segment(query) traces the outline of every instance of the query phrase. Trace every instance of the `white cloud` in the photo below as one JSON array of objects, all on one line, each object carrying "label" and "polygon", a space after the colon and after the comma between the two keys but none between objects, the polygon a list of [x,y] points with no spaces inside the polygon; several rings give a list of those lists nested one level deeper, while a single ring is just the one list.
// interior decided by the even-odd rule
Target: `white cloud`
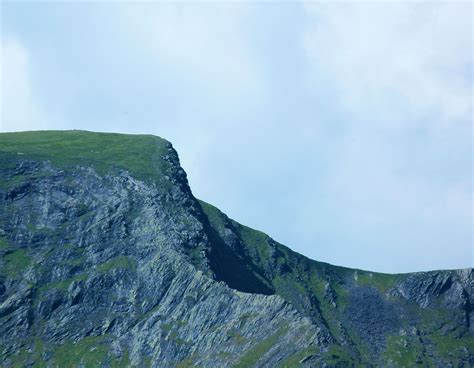
[{"label": "white cloud", "polygon": [[[94,2],[82,13],[69,6],[65,18],[54,3],[44,6],[44,37],[38,37],[34,30],[15,34],[15,29],[31,29],[29,16],[8,31],[15,37],[2,40],[2,110],[0,130],[71,128],[154,133],[170,139],[178,150],[196,193],[244,223],[265,231],[314,259],[382,271],[402,271],[466,266],[471,249],[472,193],[469,162],[472,120],[470,113],[472,74],[470,5],[393,2],[306,3],[307,22],[303,23],[298,3],[292,9],[288,4],[210,3],[120,2],[105,6]],[[53,20],[76,17],[78,24],[97,25],[93,39],[80,28]],[[59,68],[45,68],[47,60],[54,60]],[[35,42],[35,55],[29,55],[27,46]],[[268,25],[281,25],[277,33]],[[307,27],[301,43],[301,27]]]},{"label": "white cloud", "polygon": [[[337,103],[345,118],[343,139],[331,143],[338,147],[324,181],[324,195],[329,211],[353,241],[363,239],[361,246],[354,250],[346,244],[337,244],[341,254],[375,260],[374,269],[411,271],[417,269],[442,268],[449,264],[457,267],[472,264],[467,255],[471,252],[472,220],[472,158],[468,157],[472,152],[472,51],[472,4],[468,2],[373,2],[305,3],[308,21],[303,43],[312,73],[336,90]],[[319,203],[309,203],[313,212]],[[407,252],[415,257],[407,258]],[[395,255],[389,252],[401,251]]]},{"label": "white cloud", "polygon": [[40,111],[33,94],[30,77],[30,60],[28,52],[17,40],[2,36],[1,49],[0,97],[0,131],[16,131],[38,129],[42,128],[42,120]]},{"label": "white cloud", "polygon": [[304,43],[308,55],[316,72],[325,74],[336,83],[346,107],[352,111],[373,114],[383,111],[385,120],[390,120],[391,113],[398,117],[393,120],[398,123],[411,123],[406,119],[400,119],[400,109],[410,114],[404,118],[430,114],[440,123],[470,119],[472,112],[472,4],[468,2],[437,3],[421,2],[363,2],[325,3],[311,2],[306,4],[309,21]]},{"label": "white cloud", "polygon": [[146,3],[141,4],[133,3],[129,4],[121,4],[121,13],[125,27],[137,41],[136,47],[148,51],[159,65],[175,72],[181,78],[210,88],[217,94],[229,95],[253,93],[261,87],[258,69],[249,46],[247,35],[246,21],[251,10],[246,4],[238,3]]},{"label": "white cloud", "polygon": [[[471,210],[470,206],[471,188],[469,174],[459,178],[450,178],[450,175],[456,174],[455,170],[451,171],[445,167],[446,163],[435,162],[439,157],[430,160],[431,151],[422,151],[420,155],[424,161],[424,168],[431,168],[441,173],[436,175],[420,172],[420,168],[414,163],[415,158],[411,148],[406,152],[402,152],[398,144],[392,144],[378,135],[366,132],[349,134],[340,146],[341,151],[338,157],[334,161],[328,179],[326,190],[334,198],[340,198],[336,201],[346,201],[348,205],[349,218],[354,215],[352,209],[356,210],[365,208],[378,216],[395,215],[400,218],[411,219],[417,222],[432,223],[445,219],[446,223],[455,222],[468,228],[471,220]],[[443,178],[443,174],[448,178]]]}]

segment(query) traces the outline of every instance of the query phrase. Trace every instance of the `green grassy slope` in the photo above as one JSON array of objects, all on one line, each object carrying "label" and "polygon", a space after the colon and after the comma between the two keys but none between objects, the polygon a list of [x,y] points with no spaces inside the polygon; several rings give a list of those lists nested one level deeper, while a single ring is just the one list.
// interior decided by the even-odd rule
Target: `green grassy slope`
[{"label": "green grassy slope", "polygon": [[[327,354],[327,361],[330,366],[370,366],[370,364],[399,367],[418,366],[435,366],[441,362],[447,364],[456,363],[463,353],[474,352],[469,326],[464,326],[456,321],[462,314],[450,315],[441,303],[441,296],[436,306],[425,309],[394,294],[397,284],[405,282],[409,278],[422,278],[437,272],[412,274],[387,274],[340,267],[312,260],[291,250],[263,233],[240,224],[229,218],[217,208],[203,201],[199,201],[213,228],[222,235],[231,232],[239,239],[238,245],[234,245],[234,249],[241,254],[242,259],[251,264],[255,271],[265,279],[265,283],[299,310],[321,325],[326,326],[334,341]],[[354,321],[354,314],[366,321],[368,332]],[[379,344],[369,339],[371,331],[385,341]],[[415,335],[402,331],[413,331],[416,325]],[[379,328],[386,328],[386,332],[379,332]],[[446,334],[446,330],[452,330],[451,334]],[[364,301],[364,294],[369,300]],[[298,366],[297,364],[283,366]],[[441,271],[449,273],[453,271]]]},{"label": "green grassy slope", "polygon": [[285,288],[292,288],[306,295],[315,294],[321,297],[324,287],[324,283],[328,281],[341,283],[351,277],[357,284],[375,288],[382,292],[386,291],[409,274],[385,274],[336,266],[326,263],[312,260],[275,241],[266,234],[243,225],[229,218],[217,208],[204,201],[200,200],[201,207],[207,216],[213,228],[218,232],[222,233],[227,228],[232,230],[240,240],[241,252],[246,255],[278,293],[285,294]]},{"label": "green grassy slope", "polygon": [[161,173],[167,166],[167,162],[161,157],[166,155],[172,144],[161,138],[150,135],[135,135],[108,133],[100,133],[72,130],[74,131],[40,131],[5,133],[0,134],[0,151],[3,157],[15,157],[19,159],[26,157],[33,160],[42,161],[50,161],[53,165],[66,170],[78,166],[92,166],[100,174],[114,173],[118,170],[125,170],[129,172],[135,177],[149,182],[157,179],[157,173]]},{"label": "green grassy slope", "polygon": [[[261,232],[242,225],[228,217],[217,208],[201,200],[202,219],[211,243],[210,264],[218,279],[226,282],[230,287],[247,292],[267,294],[278,294],[315,322],[327,328],[334,342],[326,354],[331,366],[368,366],[377,357],[376,364],[386,366],[435,366],[434,360],[448,364],[454,364],[466,354],[474,354],[472,339],[468,332],[469,328],[454,324],[452,317],[441,304],[433,309],[425,309],[390,294],[396,285],[407,280],[412,274],[393,275],[346,268],[312,260],[295,252]],[[79,166],[92,167],[101,175],[118,173],[124,170],[137,179],[158,185],[171,185],[164,177],[169,172],[171,163],[166,157],[174,154],[170,143],[161,138],[149,135],[131,135],[77,131],[41,131],[37,132],[5,133],[0,134],[0,167],[13,167],[22,160],[49,161],[53,165],[67,171]],[[400,317],[389,332],[382,331],[387,342],[382,351],[374,351],[363,332],[352,321],[351,316],[359,312],[352,307],[368,294],[373,300],[390,305],[390,309],[384,309],[382,314],[375,317],[383,319],[386,310]],[[29,255],[21,250],[6,254],[3,273],[13,274],[26,267],[30,261]],[[103,267],[112,267],[134,268],[134,265],[123,259],[117,259]],[[13,187],[21,183],[21,174],[0,184]],[[282,362],[282,366],[297,366],[299,355]],[[4,238],[0,236],[0,250],[9,247]],[[248,361],[255,361],[255,349],[248,357]],[[369,313],[373,305],[369,303],[364,306]],[[361,291],[368,292],[354,302]],[[408,333],[416,326],[416,333]]]}]

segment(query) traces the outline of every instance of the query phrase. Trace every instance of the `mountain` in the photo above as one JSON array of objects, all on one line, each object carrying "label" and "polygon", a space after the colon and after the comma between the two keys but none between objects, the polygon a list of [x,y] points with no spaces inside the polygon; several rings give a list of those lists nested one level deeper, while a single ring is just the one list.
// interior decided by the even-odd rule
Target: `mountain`
[{"label": "mountain", "polygon": [[156,136],[95,133],[82,131],[43,131],[0,134],[0,364],[4,367],[409,367],[468,367],[474,365],[474,344],[472,312],[474,301],[473,269],[411,273],[391,275],[340,267],[312,260],[292,251],[263,233],[239,224],[211,205],[197,199],[192,194],[177,154],[170,143]]}]

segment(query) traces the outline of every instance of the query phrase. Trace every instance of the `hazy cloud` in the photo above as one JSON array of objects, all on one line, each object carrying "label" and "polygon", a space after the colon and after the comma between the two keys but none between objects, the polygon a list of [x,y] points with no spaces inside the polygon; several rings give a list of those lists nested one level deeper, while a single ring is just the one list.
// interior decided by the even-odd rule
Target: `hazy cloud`
[{"label": "hazy cloud", "polygon": [[0,85],[0,129],[3,131],[15,131],[37,129],[42,128],[40,113],[32,89],[30,77],[30,57],[25,47],[15,39],[8,37],[2,37],[1,42],[1,62]]},{"label": "hazy cloud", "polygon": [[120,13],[123,18],[124,25],[136,42],[136,47],[146,48],[161,68],[165,67],[177,74],[177,78],[184,78],[210,89],[213,94],[228,96],[253,93],[261,87],[259,75],[248,40],[251,35],[247,33],[246,20],[252,10],[250,5],[239,3],[220,3],[124,3],[120,5]]},{"label": "hazy cloud", "polygon": [[[451,263],[444,267],[453,267],[463,259],[469,264],[473,263],[471,234],[469,229],[472,225],[472,179],[468,172],[472,163],[472,4],[467,2],[440,3],[374,2],[326,3],[310,2],[305,4],[308,20],[304,44],[314,77],[324,76],[324,80],[335,87],[341,109],[346,115],[346,126],[343,139],[336,143],[339,149],[325,178],[325,192],[335,220],[347,234],[333,244],[337,254],[345,254],[349,259],[356,257],[361,248],[379,257],[385,252],[387,267],[394,272],[398,266],[390,266],[390,259],[405,256],[404,252],[426,255],[418,263],[427,269],[436,262],[432,254],[451,247]],[[401,253],[392,255],[398,246]]]},{"label": "hazy cloud", "polygon": [[[413,124],[405,119],[396,110],[402,108],[404,114],[427,115],[434,120],[431,124],[442,122],[454,122],[472,118],[472,2],[450,2],[352,2],[332,3],[310,2],[305,3],[310,20],[305,37],[305,46],[316,72],[325,74],[337,84],[347,108],[359,113],[393,115],[396,124]],[[390,121],[392,116],[381,116],[383,120]]]},{"label": "hazy cloud", "polygon": [[[261,230],[311,258],[354,267],[393,272],[472,266],[472,11],[470,2],[346,2],[275,3],[221,2],[202,3],[140,2],[2,3],[2,101],[1,130],[44,129],[84,129],[157,134],[174,142],[193,190],[198,197],[215,204],[238,221]],[[41,27],[31,19],[41,20]]]}]

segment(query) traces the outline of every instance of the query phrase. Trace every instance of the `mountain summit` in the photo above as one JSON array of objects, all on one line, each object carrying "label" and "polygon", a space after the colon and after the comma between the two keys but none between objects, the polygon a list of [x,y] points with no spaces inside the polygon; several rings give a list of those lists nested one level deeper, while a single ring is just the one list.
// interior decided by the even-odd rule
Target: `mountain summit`
[{"label": "mountain summit", "polygon": [[0,365],[4,367],[409,367],[466,367],[474,365],[474,331],[472,316],[474,301],[473,269],[389,275],[340,267],[312,260],[292,251],[263,233],[239,224],[211,205],[197,199],[192,194],[177,154],[170,143],[156,136],[96,133],[81,131],[41,131],[0,134]]}]

